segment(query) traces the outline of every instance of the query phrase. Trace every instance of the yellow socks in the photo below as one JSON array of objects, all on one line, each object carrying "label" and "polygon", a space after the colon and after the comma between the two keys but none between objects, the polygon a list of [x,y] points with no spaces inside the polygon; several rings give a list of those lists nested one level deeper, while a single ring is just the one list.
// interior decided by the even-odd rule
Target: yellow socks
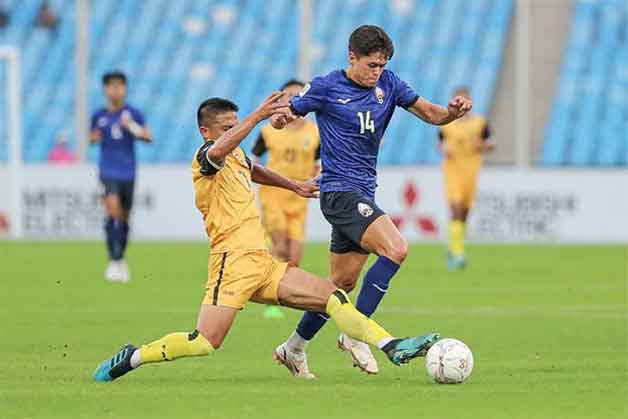
[{"label": "yellow socks", "polygon": [[210,354],[214,349],[204,336],[202,336],[196,329],[191,333],[171,333],[153,342],[143,346],[139,349],[140,359],[140,364],[173,360],[181,357],[202,356]]},{"label": "yellow socks", "polygon": [[460,256],[464,255],[464,242],[466,225],[463,221],[459,220],[453,220],[449,222],[449,248],[451,252],[454,256]]},{"label": "yellow socks", "polygon": [[392,339],[392,336],[378,324],[374,321],[366,317],[355,308],[344,291],[339,289],[330,296],[325,310],[336,323],[342,332],[355,339],[377,346],[379,342]]}]

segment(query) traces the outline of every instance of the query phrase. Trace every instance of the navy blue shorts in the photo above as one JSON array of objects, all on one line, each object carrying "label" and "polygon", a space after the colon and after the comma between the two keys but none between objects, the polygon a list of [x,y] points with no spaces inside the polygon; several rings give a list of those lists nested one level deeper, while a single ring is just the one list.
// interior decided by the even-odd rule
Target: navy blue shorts
[{"label": "navy blue shorts", "polygon": [[130,211],[132,207],[133,203],[134,189],[134,181],[124,181],[115,179],[111,179],[103,178],[101,182],[104,188],[104,196],[113,194],[118,196],[123,209]]},{"label": "navy blue shorts", "polygon": [[371,253],[361,247],[362,236],[371,223],[385,213],[372,199],[368,198],[357,192],[348,191],[350,192],[321,192],[320,197],[320,202],[321,210],[325,218],[332,225],[330,252],[338,254],[354,252],[365,254]]}]

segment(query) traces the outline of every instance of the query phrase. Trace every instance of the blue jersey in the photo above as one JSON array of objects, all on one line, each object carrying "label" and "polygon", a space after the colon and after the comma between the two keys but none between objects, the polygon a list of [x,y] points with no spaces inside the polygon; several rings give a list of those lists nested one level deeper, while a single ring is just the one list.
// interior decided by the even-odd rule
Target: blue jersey
[{"label": "blue jersey", "polygon": [[315,112],[321,140],[321,151],[322,173],[320,181],[321,192],[344,191],[357,191],[374,198],[376,183],[376,164],[381,140],[397,106],[406,108],[414,104],[419,97],[408,85],[389,70],[384,70],[375,87],[362,87],[348,78],[344,70],[338,70],[321,77],[314,78],[300,93],[291,100],[291,108],[295,114],[303,116],[310,112]]},{"label": "blue jersey", "polygon": [[100,130],[102,137],[100,143],[101,150],[99,163],[100,179],[110,179],[128,181],[135,179],[136,163],[134,142],[135,138],[130,132],[122,127],[121,122],[123,115],[126,115],[142,126],[146,125],[144,117],[140,111],[129,105],[126,105],[121,109],[112,113],[106,109],[100,109],[93,114],[91,120],[91,130],[97,129]]}]

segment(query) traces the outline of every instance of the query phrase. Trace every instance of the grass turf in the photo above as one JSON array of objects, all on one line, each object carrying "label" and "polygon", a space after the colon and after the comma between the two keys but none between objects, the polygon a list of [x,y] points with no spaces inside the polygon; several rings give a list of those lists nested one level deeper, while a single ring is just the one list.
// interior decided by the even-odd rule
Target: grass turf
[{"label": "grass turf", "polygon": [[[349,358],[335,349],[336,326],[330,323],[309,347],[310,367],[320,378],[311,382],[296,381],[270,360],[273,348],[292,331],[299,315],[295,312],[279,322],[261,318],[262,307],[251,304],[240,314],[222,349],[211,357],[146,366],[112,384],[92,383],[91,374],[98,362],[116,351],[123,342],[144,343],[171,331],[192,330],[206,275],[207,246],[196,243],[133,243],[128,254],[134,280],[126,286],[103,281],[104,247],[101,243],[0,243],[0,418],[145,418],[149,417],[188,418],[365,418],[369,417],[472,418],[627,418],[626,246],[477,246],[470,248],[471,264],[466,272],[445,272],[442,247],[414,246],[375,318],[395,334],[404,335],[438,330],[446,337],[457,337],[473,348],[476,364],[471,379],[463,385],[447,386],[430,383],[420,359],[403,368],[393,367],[378,353],[380,376],[365,376],[350,366]],[[308,245],[303,267],[321,275],[327,275],[327,253],[325,245]]]}]

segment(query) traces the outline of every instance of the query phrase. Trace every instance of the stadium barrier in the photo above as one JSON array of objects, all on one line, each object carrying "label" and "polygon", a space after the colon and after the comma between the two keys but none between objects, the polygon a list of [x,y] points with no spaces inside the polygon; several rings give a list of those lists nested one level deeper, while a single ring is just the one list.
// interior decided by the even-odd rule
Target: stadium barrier
[{"label": "stadium barrier", "polygon": [[[481,175],[476,203],[469,224],[469,239],[478,242],[590,242],[595,243],[628,242],[628,172],[616,170],[567,170],[486,168]],[[79,166],[65,167],[27,166],[22,171],[19,219],[26,239],[96,239],[102,237],[103,210],[100,201],[101,191],[94,166]],[[135,239],[201,240],[205,238],[202,222],[194,205],[193,190],[189,168],[182,166],[144,166],[139,170],[132,227]],[[443,179],[438,167],[397,167],[380,170],[377,201],[393,218],[407,239],[414,242],[442,240],[446,235],[447,211],[443,197]],[[328,241],[329,227],[321,215],[316,201],[311,201],[308,217],[308,241]],[[9,212],[11,200],[9,184],[0,181],[0,237],[9,237],[14,220]],[[6,167],[0,167],[0,179],[8,179]]]}]

